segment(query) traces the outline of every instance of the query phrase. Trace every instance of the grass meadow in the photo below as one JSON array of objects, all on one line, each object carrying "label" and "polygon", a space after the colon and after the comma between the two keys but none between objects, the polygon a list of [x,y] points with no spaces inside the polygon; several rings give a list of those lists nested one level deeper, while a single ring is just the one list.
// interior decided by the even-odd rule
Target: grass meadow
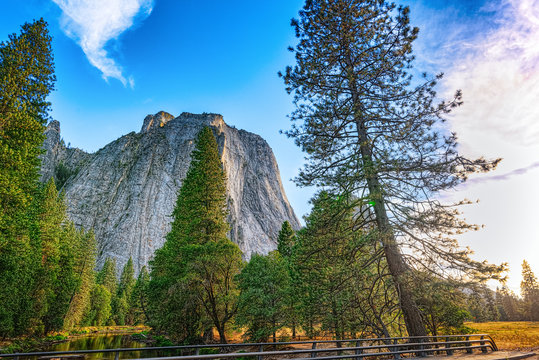
[{"label": "grass meadow", "polygon": [[539,349],[539,322],[526,322],[504,322],[466,323],[465,325],[476,330],[475,333],[486,333],[491,335],[500,350],[522,350]]}]

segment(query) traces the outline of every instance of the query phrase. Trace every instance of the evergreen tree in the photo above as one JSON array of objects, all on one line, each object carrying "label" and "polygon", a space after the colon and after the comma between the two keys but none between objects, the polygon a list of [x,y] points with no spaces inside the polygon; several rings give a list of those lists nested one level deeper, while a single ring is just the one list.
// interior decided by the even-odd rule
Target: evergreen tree
[{"label": "evergreen tree", "polygon": [[513,292],[504,285],[499,292],[500,297],[500,301],[502,309],[503,310],[499,312],[506,314],[506,321],[518,321],[522,320],[521,314],[519,312],[519,302],[517,298]]},{"label": "evergreen tree", "polygon": [[128,261],[124,267],[121,275],[117,293],[116,297],[117,299],[117,303],[115,315],[115,321],[117,325],[126,325],[126,318],[128,315],[130,309],[129,308],[132,292],[135,285],[136,280],[134,277],[134,273],[133,262],[130,256]]},{"label": "evergreen tree", "polygon": [[278,235],[278,247],[277,249],[283,257],[288,258],[291,256],[292,248],[295,242],[295,233],[288,221],[284,221],[281,229]]},{"label": "evergreen tree", "polygon": [[458,334],[467,332],[463,322],[471,317],[470,313],[466,310],[466,296],[462,290],[462,284],[451,282],[435,277],[428,273],[424,273],[416,275],[417,283],[415,287],[416,300],[424,318],[426,326],[430,334],[434,336],[442,334]]},{"label": "evergreen tree", "polygon": [[376,249],[376,244],[366,233],[355,227],[356,209],[352,206],[355,202],[345,196],[338,196],[322,191],[311,200],[313,207],[311,212],[305,219],[305,227],[298,232],[296,245],[293,250],[295,270],[299,277],[299,287],[296,291],[300,293],[301,310],[303,327],[309,335],[315,335],[315,328],[321,324],[321,329],[333,333],[337,339],[345,338],[347,333],[352,333],[361,330],[366,333],[382,336],[391,336],[393,325],[398,316],[394,294],[388,291],[383,261],[372,261],[373,257],[380,260],[380,249]]},{"label": "evergreen tree", "polygon": [[289,222],[285,220],[278,235],[278,246],[277,250],[283,258],[283,259],[286,264],[290,280],[284,299],[286,303],[284,312],[286,317],[286,325],[290,327],[292,331],[292,338],[296,338],[296,332],[299,321],[299,311],[300,297],[296,290],[299,284],[299,280],[294,268],[294,263],[293,250],[296,243],[296,235]]},{"label": "evergreen tree", "polygon": [[87,312],[84,316],[82,323],[86,325],[95,326],[99,326],[112,324],[112,319],[111,314],[114,314],[115,308],[117,306],[116,297],[118,282],[116,276],[116,259],[106,258],[105,262],[101,270],[97,273],[96,280],[90,295],[90,305]]},{"label": "evergreen tree", "polygon": [[0,43],[0,161],[2,165],[0,169],[0,300],[0,337],[15,336],[26,333],[35,315],[33,310],[35,305],[31,293],[34,288],[34,276],[40,263],[36,259],[36,249],[30,242],[29,230],[31,221],[30,208],[36,189],[40,162],[38,155],[42,152],[43,132],[49,106],[46,98],[53,89],[55,80],[51,41],[46,22],[41,20],[22,25],[20,34],[10,34],[7,41]]},{"label": "evergreen tree", "polygon": [[156,251],[154,259],[151,263],[150,301],[152,325],[182,340],[193,341],[200,337],[200,333],[212,326],[216,328],[222,342],[226,342],[225,328],[237,311],[237,291],[234,276],[241,270],[242,262],[240,249],[225,237],[229,227],[226,221],[226,177],[221,163],[215,138],[210,128],[204,127],[197,136],[196,145],[191,155],[191,164],[179,192],[175,208],[172,215],[174,219],[170,231],[162,248]]},{"label": "evergreen tree", "polygon": [[143,266],[140,272],[133,289],[130,302],[130,311],[127,317],[127,322],[134,325],[137,324],[148,324],[150,320],[148,316],[148,287],[150,280],[150,276],[145,266]]},{"label": "evergreen tree", "polygon": [[96,280],[97,284],[103,285],[111,294],[116,294],[118,287],[118,281],[116,275],[116,260],[111,257],[106,258],[102,269],[98,272]]},{"label": "evergreen tree", "polygon": [[463,182],[470,173],[491,170],[499,161],[471,160],[464,158],[457,153],[456,135],[440,130],[446,113],[461,103],[461,95],[458,91],[452,101],[435,104],[435,86],[438,78],[420,80],[414,88],[409,70],[413,64],[412,45],[419,31],[409,25],[409,9],[383,0],[307,0],[299,18],[291,21],[300,43],[294,48],[296,66],[287,68],[283,76],[287,92],[295,94],[296,111],[290,116],[294,122],[288,134],[307,155],[307,162],[296,181],[301,186],[319,185],[336,193],[350,193],[371,207],[357,207],[366,213],[356,219],[376,226],[390,274],[395,285],[409,335],[426,336],[426,330],[411,290],[411,269],[430,271],[434,269],[448,270],[438,275],[486,278],[496,276],[504,268],[470,260],[468,251],[461,248],[447,235],[476,228],[460,219],[455,208],[436,200],[438,191],[452,188]]},{"label": "evergreen tree", "polygon": [[34,285],[32,297],[34,298],[33,317],[30,326],[35,333],[42,335],[50,330],[50,322],[47,327],[44,323],[49,311],[49,307],[54,303],[56,295],[55,291],[60,273],[60,245],[62,241],[63,233],[62,225],[66,220],[65,205],[63,201],[58,199],[58,193],[52,178],[46,185],[37,191],[34,199],[33,214],[35,221],[32,225],[32,242],[34,253],[37,258],[35,262]]},{"label": "evergreen tree", "polygon": [[54,87],[55,77],[51,41],[46,22],[42,19],[31,23],[25,23],[21,28],[21,34],[10,34],[7,42],[0,43],[0,162],[2,166],[0,174],[0,234],[5,236],[11,231],[19,230],[21,212],[30,204],[39,176],[38,172],[40,164],[39,156],[42,152],[41,148],[44,138],[44,127],[47,121],[50,103],[45,100]]},{"label": "evergreen tree", "polygon": [[539,284],[536,277],[531,268],[525,259],[522,264],[522,270],[521,293],[524,304],[524,315],[526,320],[533,321],[539,321]]},{"label": "evergreen tree", "polygon": [[64,319],[64,328],[69,329],[81,324],[83,320],[83,316],[90,306],[90,298],[92,290],[95,284],[95,272],[94,270],[96,258],[96,252],[97,246],[93,231],[85,232],[82,230],[76,230],[70,223],[70,231],[75,233],[75,269],[75,273],[79,283],[78,289],[72,293],[70,298],[69,307]]},{"label": "evergreen tree", "polygon": [[270,336],[274,336],[272,341],[276,342],[276,332],[287,323],[287,299],[290,280],[287,264],[279,252],[272,252],[265,257],[254,253],[249,262],[238,276],[239,287],[241,291],[239,299],[239,308],[235,323],[241,327],[248,326],[245,335],[251,342],[266,342]]}]

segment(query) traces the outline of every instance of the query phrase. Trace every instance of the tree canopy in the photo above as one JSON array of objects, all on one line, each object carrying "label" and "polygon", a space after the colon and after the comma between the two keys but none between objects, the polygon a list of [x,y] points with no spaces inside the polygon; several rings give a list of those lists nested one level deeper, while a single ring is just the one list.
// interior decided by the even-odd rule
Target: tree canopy
[{"label": "tree canopy", "polygon": [[409,9],[383,0],[307,0],[297,19],[292,21],[299,44],[289,49],[295,54],[296,66],[288,66],[282,75],[288,92],[294,95],[296,110],[291,114],[292,128],[286,132],[306,154],[307,161],[296,180],[299,185],[325,187],[335,193],[353,194],[362,213],[357,219],[363,222],[362,226],[374,226],[382,243],[388,267],[396,286],[409,335],[425,335],[425,328],[410,286],[411,268],[436,272],[440,275],[482,280],[497,276],[503,268],[470,259],[468,250],[460,248],[451,236],[460,232],[478,228],[463,221],[455,207],[467,203],[443,204],[437,196],[440,191],[453,188],[466,180],[469,173],[490,171],[500,160],[468,159],[457,153],[457,137],[444,127],[445,115],[462,102],[459,90],[451,100],[437,102],[435,87],[441,75],[432,78],[412,79],[413,60],[412,45],[419,30],[409,24]]}]

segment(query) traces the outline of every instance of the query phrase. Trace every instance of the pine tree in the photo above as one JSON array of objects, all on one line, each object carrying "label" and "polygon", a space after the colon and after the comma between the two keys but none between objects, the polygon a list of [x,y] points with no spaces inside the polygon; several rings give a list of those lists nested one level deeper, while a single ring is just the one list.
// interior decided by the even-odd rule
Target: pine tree
[{"label": "pine tree", "polygon": [[130,311],[127,317],[127,322],[134,325],[137,324],[148,324],[150,320],[148,316],[148,288],[150,280],[150,276],[147,270],[146,266],[143,266],[136,281],[135,285],[134,285],[130,302]]},{"label": "pine tree", "polygon": [[47,121],[50,103],[45,100],[54,87],[55,77],[51,41],[46,22],[42,19],[24,24],[19,35],[11,34],[8,41],[0,43],[0,162],[2,166],[0,174],[0,234],[5,236],[7,231],[16,231],[15,226],[21,221],[20,214],[30,204],[39,176],[38,172],[40,164],[39,155],[43,152],[41,148],[44,138],[44,127]]},{"label": "pine tree", "polygon": [[241,327],[247,326],[246,337],[253,342],[266,342],[270,336],[274,336],[272,341],[276,342],[276,332],[287,323],[287,299],[290,280],[287,264],[279,252],[272,252],[265,256],[254,254],[238,276],[239,288],[241,292],[239,299],[239,309],[236,318],[236,324]]},{"label": "pine tree", "polygon": [[452,101],[435,104],[435,86],[440,77],[413,82],[409,70],[413,64],[412,45],[419,31],[409,25],[409,9],[381,0],[307,0],[299,18],[291,21],[300,43],[294,48],[296,67],[287,67],[283,76],[287,92],[295,94],[296,111],[292,113],[293,128],[287,133],[307,155],[307,162],[296,181],[301,186],[319,185],[336,193],[349,193],[358,198],[358,207],[366,213],[357,219],[376,226],[390,273],[396,288],[409,335],[426,336],[426,331],[411,289],[411,271],[415,266],[419,270],[448,269],[441,275],[484,278],[495,277],[504,268],[470,260],[468,251],[460,248],[448,235],[477,228],[460,220],[455,208],[435,200],[439,191],[452,188],[466,180],[469,173],[492,170],[499,161],[471,160],[464,158],[457,153],[456,135],[439,131],[444,120],[443,116],[461,103],[461,95],[458,91]]},{"label": "pine tree", "polygon": [[0,44],[0,165],[0,243],[0,310],[0,337],[20,335],[26,333],[33,317],[34,300],[31,296],[31,292],[34,287],[34,276],[39,263],[36,259],[35,247],[31,246],[29,230],[31,221],[30,209],[37,185],[40,161],[38,155],[42,152],[43,132],[49,106],[46,98],[53,89],[55,80],[51,41],[46,22],[41,20],[22,25],[20,34],[9,35],[8,40]]},{"label": "pine tree", "polygon": [[522,279],[520,287],[521,287],[521,293],[524,303],[524,314],[527,320],[532,321],[539,321],[539,284],[536,277],[531,268],[525,259],[522,264]]},{"label": "pine tree", "polygon": [[299,278],[299,285],[295,292],[300,293],[301,310],[304,328],[310,335],[315,335],[314,330],[319,324],[323,330],[331,332],[338,339],[345,338],[347,333],[359,331],[384,337],[392,336],[392,329],[398,316],[394,292],[387,288],[385,265],[380,256],[380,250],[365,232],[355,228],[355,211],[352,199],[322,191],[311,200],[313,207],[311,213],[305,217],[305,227],[298,232],[296,245],[293,250],[294,266]]},{"label": "pine tree", "polygon": [[157,251],[151,265],[151,279],[149,287],[152,325],[182,340],[196,341],[202,331],[207,332],[208,327],[215,326],[222,342],[226,342],[225,329],[237,310],[237,301],[238,291],[233,277],[240,272],[242,264],[240,249],[225,236],[229,228],[226,222],[226,177],[221,163],[215,138],[210,128],[204,127],[197,136],[196,145],[191,155],[191,164],[179,192],[175,208],[172,215],[174,219],[170,231],[162,248]]},{"label": "pine tree", "polygon": [[107,257],[101,270],[98,272],[96,280],[97,284],[103,285],[111,294],[116,294],[118,286],[118,281],[116,275],[116,260],[112,258]]},{"label": "pine tree", "polygon": [[290,280],[286,293],[284,297],[286,303],[284,312],[286,315],[286,325],[290,327],[292,331],[292,338],[296,338],[296,332],[299,320],[299,311],[300,297],[297,293],[298,278],[293,265],[294,261],[293,254],[293,250],[296,243],[296,235],[289,222],[285,221],[282,225],[281,229],[278,235],[278,245],[277,250],[281,255],[286,265]]},{"label": "pine tree", "polygon": [[278,247],[277,249],[283,257],[290,257],[291,255],[292,248],[294,244],[295,240],[295,233],[288,221],[284,221],[281,229],[278,235]]},{"label": "pine tree", "polygon": [[90,305],[83,319],[82,323],[86,325],[95,326],[99,326],[111,324],[112,319],[111,314],[114,314],[116,304],[117,306],[116,297],[118,282],[116,276],[116,263],[115,259],[107,258],[101,270],[97,273],[95,285],[93,287],[90,296]]},{"label": "pine tree", "polygon": [[133,262],[130,256],[128,261],[123,268],[118,287],[117,296],[116,294],[117,302],[117,306],[115,316],[115,321],[117,325],[126,325],[126,318],[130,309],[129,308],[132,292],[135,285],[136,280],[134,277],[134,273]]},{"label": "pine tree", "polygon": [[95,266],[97,245],[93,231],[87,232],[75,229],[70,223],[70,231],[76,233],[75,237],[75,273],[79,283],[79,287],[71,295],[69,303],[69,308],[64,319],[64,329],[70,329],[81,324],[85,313],[90,306],[90,298],[92,289],[95,285],[95,273],[94,268]]}]

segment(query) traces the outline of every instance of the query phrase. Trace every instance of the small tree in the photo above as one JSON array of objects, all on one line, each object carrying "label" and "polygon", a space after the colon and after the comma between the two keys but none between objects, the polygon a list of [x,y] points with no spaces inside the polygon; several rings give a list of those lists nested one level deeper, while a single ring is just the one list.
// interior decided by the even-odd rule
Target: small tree
[{"label": "small tree", "polygon": [[235,320],[238,326],[248,326],[245,335],[251,342],[266,342],[271,335],[276,343],[276,332],[287,322],[287,299],[290,282],[287,264],[279,252],[274,251],[265,256],[254,254],[249,262],[237,277],[241,293],[239,299],[239,310]]},{"label": "small tree", "polygon": [[140,272],[133,289],[130,302],[130,311],[127,317],[127,322],[130,324],[145,324],[149,323],[148,310],[148,287],[150,280],[150,276],[147,270],[146,266],[143,266]]},{"label": "small tree", "polygon": [[536,277],[531,268],[525,259],[522,264],[522,271],[521,292],[524,303],[524,315],[526,319],[531,321],[535,321],[539,320],[539,285]]},{"label": "small tree", "polygon": [[288,258],[291,256],[292,248],[295,242],[295,233],[292,227],[288,221],[284,221],[281,229],[278,235],[278,247],[277,249],[283,257]]},{"label": "small tree", "polygon": [[126,318],[129,312],[129,306],[133,289],[135,285],[136,280],[134,277],[134,271],[132,258],[130,257],[128,261],[123,268],[116,296],[117,302],[116,308],[115,319],[116,324],[121,325],[126,325]]},{"label": "small tree", "polygon": [[90,306],[90,298],[92,290],[95,284],[95,272],[96,250],[97,246],[93,231],[86,232],[74,228],[73,224],[69,224],[69,233],[75,233],[75,256],[74,260],[75,264],[75,273],[79,282],[79,287],[71,295],[68,312],[66,314],[64,320],[64,328],[69,329],[81,324],[85,313]]}]

